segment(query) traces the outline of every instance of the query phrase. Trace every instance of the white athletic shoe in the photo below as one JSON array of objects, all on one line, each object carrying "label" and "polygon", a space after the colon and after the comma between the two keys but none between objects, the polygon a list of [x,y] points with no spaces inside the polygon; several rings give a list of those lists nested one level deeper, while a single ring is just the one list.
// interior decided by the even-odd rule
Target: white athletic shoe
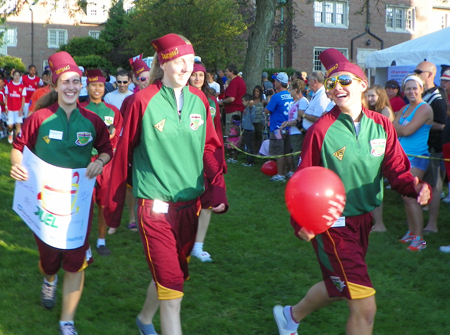
[{"label": "white athletic shoe", "polygon": [[298,335],[297,331],[293,332],[286,329],[287,326],[287,322],[284,316],[283,311],[283,306],[279,305],[276,305],[273,309],[273,311],[274,317],[278,327],[279,335]]}]

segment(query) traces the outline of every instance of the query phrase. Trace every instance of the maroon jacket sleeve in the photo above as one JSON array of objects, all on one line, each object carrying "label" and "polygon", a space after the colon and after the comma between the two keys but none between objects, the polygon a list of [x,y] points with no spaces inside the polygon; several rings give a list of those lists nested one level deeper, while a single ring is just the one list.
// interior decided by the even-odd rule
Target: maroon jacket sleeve
[{"label": "maroon jacket sleeve", "polygon": [[221,147],[216,151],[216,158],[219,162],[222,161],[223,163],[223,173],[226,174],[227,172],[227,166],[225,158],[225,153],[223,137],[221,121],[220,108],[215,97],[211,95],[211,99],[215,102],[216,113],[213,121],[214,123],[214,127],[218,137],[221,143]]},{"label": "maroon jacket sleeve", "polygon": [[223,145],[218,137],[212,121],[211,114],[209,110],[209,103],[205,95],[199,90],[193,87],[189,87],[190,92],[200,97],[205,106],[206,112],[206,132],[205,145],[203,159],[205,177],[209,180],[211,189],[213,208],[222,203],[226,205],[225,209],[221,214],[226,212],[228,209],[228,203],[226,195],[226,189],[223,174],[223,164],[217,158],[223,156]]},{"label": "maroon jacket sleeve", "polygon": [[109,227],[115,228],[119,227],[124,206],[127,184],[127,180],[129,168],[132,162],[134,148],[138,145],[140,141],[143,115],[151,97],[158,92],[160,86],[154,84],[135,94],[139,97],[130,99],[124,116],[122,128],[119,134],[119,140],[112,163],[112,177],[108,186],[106,204],[104,210],[104,215],[106,223]]}]

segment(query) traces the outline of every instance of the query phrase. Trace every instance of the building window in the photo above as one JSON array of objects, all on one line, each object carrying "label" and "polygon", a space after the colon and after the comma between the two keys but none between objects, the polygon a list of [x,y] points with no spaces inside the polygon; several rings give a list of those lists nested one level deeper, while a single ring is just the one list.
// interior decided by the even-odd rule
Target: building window
[{"label": "building window", "polygon": [[48,32],[48,47],[51,48],[58,48],[61,46],[59,45],[67,44],[68,37],[68,33],[67,30],[63,29],[49,29]]},{"label": "building window", "polygon": [[441,30],[442,29],[449,27],[449,14],[445,13],[441,15],[440,26]]},{"label": "building window", "polygon": [[98,14],[97,8],[97,4],[94,2],[90,2],[88,3],[87,12],[88,12],[87,15],[90,16],[97,16]]},{"label": "building window", "polygon": [[[320,60],[319,59],[319,55],[325,50],[329,48],[321,47],[314,47],[313,67],[313,71],[320,71],[324,73],[326,72],[326,70],[323,66]],[[339,51],[345,56],[348,58],[347,53],[348,55],[348,50],[344,48],[335,48]]]},{"label": "building window", "polygon": [[55,14],[57,14],[66,15],[68,11],[68,1],[66,0],[48,0],[48,10],[50,15]]},{"label": "building window", "polygon": [[265,63],[265,68],[274,68],[274,49],[272,48],[271,47],[266,56]]},{"label": "building window", "polygon": [[315,26],[329,27],[336,28],[348,28],[348,1],[314,1],[314,16]]},{"label": "building window", "polygon": [[100,31],[89,31],[89,36],[96,39],[99,39],[100,35]]},{"label": "building window", "polygon": [[407,7],[395,6],[388,5],[386,8],[386,31],[391,32],[413,32],[415,23],[415,9]]},{"label": "building window", "polygon": [[2,38],[1,45],[7,47],[16,47],[17,45],[17,28],[10,28],[0,27],[0,33],[3,33]]}]

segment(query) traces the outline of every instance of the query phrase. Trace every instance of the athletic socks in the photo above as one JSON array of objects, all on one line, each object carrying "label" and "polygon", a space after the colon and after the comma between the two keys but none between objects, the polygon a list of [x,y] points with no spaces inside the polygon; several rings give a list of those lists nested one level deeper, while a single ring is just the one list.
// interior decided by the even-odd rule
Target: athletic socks
[{"label": "athletic socks", "polygon": [[292,314],[292,307],[290,306],[285,306],[283,309],[283,314],[287,322],[286,329],[287,330],[291,332],[296,332],[298,328],[299,324],[299,323],[294,320]]},{"label": "athletic socks", "polygon": [[44,276],[44,283],[45,283],[51,286],[56,286],[58,281],[58,277],[59,276],[55,275],[55,278],[53,282],[49,282]]},{"label": "athletic socks", "polygon": [[97,248],[101,246],[105,246],[106,244],[106,240],[104,239],[100,239],[100,237],[97,241]]},{"label": "athletic socks", "polygon": [[196,242],[194,245],[192,252],[194,254],[199,254],[203,252],[203,247],[204,243],[202,243]]},{"label": "athletic socks", "polygon": [[60,326],[62,327],[67,324],[69,324],[73,326],[74,326],[74,321],[59,321]]}]

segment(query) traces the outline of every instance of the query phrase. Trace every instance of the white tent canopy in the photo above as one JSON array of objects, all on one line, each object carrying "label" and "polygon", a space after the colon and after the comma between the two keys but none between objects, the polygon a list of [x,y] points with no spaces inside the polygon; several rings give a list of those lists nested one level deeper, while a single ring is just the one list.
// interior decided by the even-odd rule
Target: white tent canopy
[{"label": "white tent canopy", "polygon": [[427,35],[411,40],[402,43],[383,50],[377,51],[366,57],[366,68],[372,68],[389,67],[394,60],[397,66],[406,65],[415,65],[425,60],[429,61],[435,64],[450,64],[450,27],[449,27]]}]

